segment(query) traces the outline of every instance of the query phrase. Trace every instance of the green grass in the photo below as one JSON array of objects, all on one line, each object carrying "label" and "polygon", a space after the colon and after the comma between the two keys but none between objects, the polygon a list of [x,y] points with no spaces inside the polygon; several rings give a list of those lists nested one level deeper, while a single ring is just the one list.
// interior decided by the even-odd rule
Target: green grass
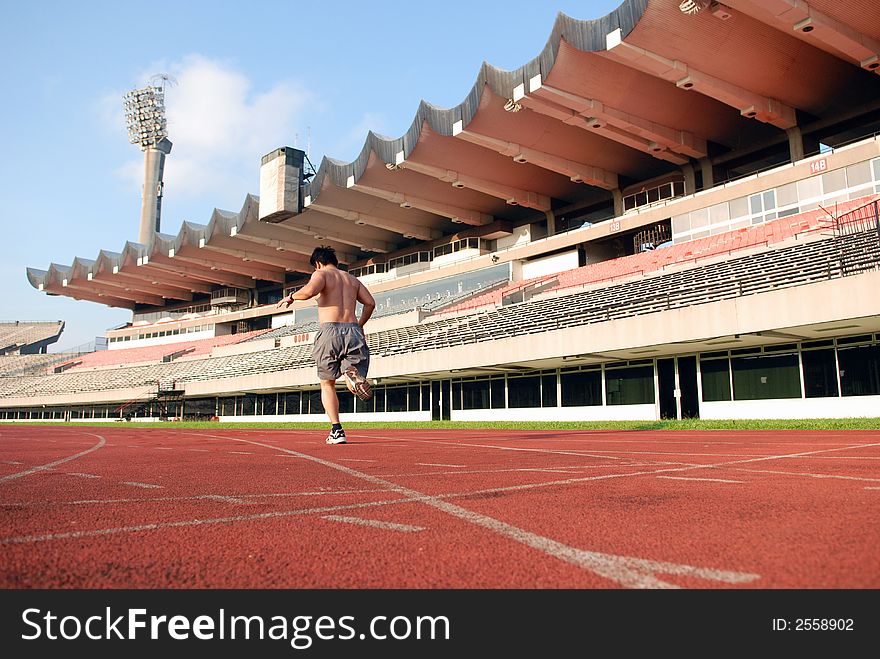
[{"label": "green grass", "polygon": [[[466,422],[446,421],[424,422],[345,422],[346,429],[471,429],[544,430],[616,430],[627,431],[650,430],[880,430],[880,418],[857,418],[853,419],[765,420],[702,420],[698,419],[655,421],[533,422]],[[170,422],[95,422],[59,423],[33,422],[28,425],[75,426],[106,426],[161,429],[176,428],[229,429],[327,429],[328,423],[266,423]]]}]

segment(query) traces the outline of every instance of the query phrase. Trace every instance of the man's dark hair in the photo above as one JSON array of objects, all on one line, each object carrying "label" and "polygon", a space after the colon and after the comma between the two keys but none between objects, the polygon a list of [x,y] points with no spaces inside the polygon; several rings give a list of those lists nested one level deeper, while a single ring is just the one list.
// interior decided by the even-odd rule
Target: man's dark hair
[{"label": "man's dark hair", "polygon": [[338,267],[338,260],[335,253],[335,249],[329,246],[322,246],[314,249],[309,261],[312,267],[316,267],[317,262],[326,265],[331,264]]}]

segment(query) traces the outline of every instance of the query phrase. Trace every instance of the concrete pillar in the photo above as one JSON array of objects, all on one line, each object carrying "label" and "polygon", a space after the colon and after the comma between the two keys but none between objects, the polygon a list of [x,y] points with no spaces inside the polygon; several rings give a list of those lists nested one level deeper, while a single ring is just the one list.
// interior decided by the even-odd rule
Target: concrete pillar
[{"label": "concrete pillar", "polygon": [[167,138],[163,138],[158,144],[147,148],[144,152],[145,156],[145,167],[141,215],[138,242],[144,245],[148,244],[153,234],[160,231],[162,193],[165,156],[170,153],[172,144]]},{"label": "concrete pillar", "polygon": [[620,217],[623,213],[623,196],[621,191],[619,188],[611,189],[613,199],[614,213],[615,217]]},{"label": "concrete pillar", "polygon": [[547,235],[552,236],[556,234],[556,226],[555,215],[552,210],[547,210],[545,214],[547,222]]},{"label": "concrete pillar", "polygon": [[703,158],[698,162],[700,163],[702,178],[702,189],[706,190],[714,187],[714,174],[712,164],[710,158]]},{"label": "concrete pillar", "polygon": [[685,194],[692,194],[696,192],[696,183],[694,167],[691,163],[686,163],[681,166],[681,170],[684,176],[685,188]]},{"label": "concrete pillar", "polygon": [[788,137],[790,153],[790,161],[793,163],[798,161],[804,159],[805,155],[804,142],[801,129],[797,126],[793,126],[793,127],[785,129]]}]

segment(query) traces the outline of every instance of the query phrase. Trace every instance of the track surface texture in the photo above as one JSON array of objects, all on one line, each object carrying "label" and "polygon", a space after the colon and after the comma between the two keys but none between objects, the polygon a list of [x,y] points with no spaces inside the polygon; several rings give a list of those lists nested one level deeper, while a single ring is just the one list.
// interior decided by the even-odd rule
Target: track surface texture
[{"label": "track surface texture", "polygon": [[880,431],[644,431],[348,430],[348,445],[326,446],[324,431],[214,430],[2,426],[0,438],[0,588],[576,588],[831,588],[880,588]]}]

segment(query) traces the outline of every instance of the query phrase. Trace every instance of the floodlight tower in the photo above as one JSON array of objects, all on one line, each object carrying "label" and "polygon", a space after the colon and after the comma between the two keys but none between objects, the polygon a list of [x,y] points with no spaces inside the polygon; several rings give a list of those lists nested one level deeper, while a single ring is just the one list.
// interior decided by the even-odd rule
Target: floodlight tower
[{"label": "floodlight tower", "polygon": [[147,87],[130,91],[124,95],[124,106],[130,142],[139,146],[145,155],[145,169],[139,237],[140,244],[148,244],[153,233],[160,231],[161,203],[162,199],[165,156],[170,153],[173,144],[167,138],[167,127],[164,102],[164,82],[168,80],[168,76],[155,76],[162,79],[162,86],[151,85]]}]

